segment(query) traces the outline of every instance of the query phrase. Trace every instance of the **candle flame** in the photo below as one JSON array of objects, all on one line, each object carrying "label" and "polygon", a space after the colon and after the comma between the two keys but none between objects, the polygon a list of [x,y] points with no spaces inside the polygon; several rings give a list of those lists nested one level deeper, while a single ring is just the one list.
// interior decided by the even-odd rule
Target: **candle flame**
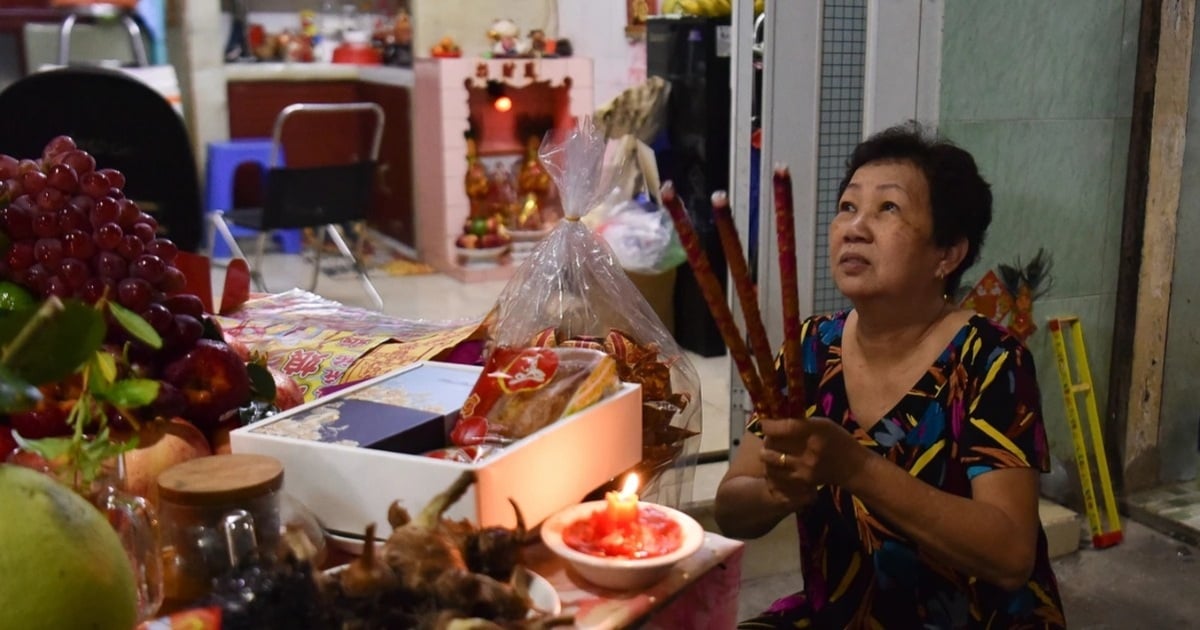
[{"label": "candle flame", "polygon": [[625,480],[620,495],[623,497],[635,496],[639,485],[639,479],[637,473],[630,473]]}]

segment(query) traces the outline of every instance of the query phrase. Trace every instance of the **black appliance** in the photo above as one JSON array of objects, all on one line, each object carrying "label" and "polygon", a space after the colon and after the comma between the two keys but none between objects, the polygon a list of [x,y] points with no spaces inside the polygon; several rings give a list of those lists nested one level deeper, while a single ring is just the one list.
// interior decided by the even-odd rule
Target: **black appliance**
[{"label": "black appliance", "polygon": [[[653,17],[647,20],[647,73],[665,79],[671,84],[663,131],[654,146],[661,177],[672,181],[689,214],[722,287],[726,288],[726,263],[713,220],[710,198],[712,192],[729,189],[730,119],[731,98],[730,79],[732,35],[729,18],[673,18]],[[676,340],[685,348],[707,358],[725,353],[725,345],[688,265],[680,265],[674,296]]]}]

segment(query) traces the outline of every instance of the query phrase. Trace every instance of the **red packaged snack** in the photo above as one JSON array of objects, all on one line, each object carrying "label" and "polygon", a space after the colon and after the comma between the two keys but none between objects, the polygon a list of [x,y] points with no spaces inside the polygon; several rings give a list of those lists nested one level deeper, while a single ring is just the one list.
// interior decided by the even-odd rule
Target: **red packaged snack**
[{"label": "red packaged snack", "polygon": [[475,446],[483,444],[506,444],[525,437],[563,417],[579,411],[615,392],[620,387],[615,360],[603,352],[584,348],[514,348],[502,347],[492,352],[482,374],[464,404],[451,435],[451,442],[457,446]]}]

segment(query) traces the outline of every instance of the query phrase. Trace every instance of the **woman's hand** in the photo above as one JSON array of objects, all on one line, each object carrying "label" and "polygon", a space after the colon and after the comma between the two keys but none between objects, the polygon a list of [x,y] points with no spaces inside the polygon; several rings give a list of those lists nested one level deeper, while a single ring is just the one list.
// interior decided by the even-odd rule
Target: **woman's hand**
[{"label": "woman's hand", "polygon": [[869,453],[849,432],[829,419],[814,417],[805,420],[791,419],[763,419],[761,423],[764,437],[764,445],[760,457],[767,470],[767,479],[772,491],[789,496],[802,486],[812,489],[825,484],[845,485],[863,466]]}]

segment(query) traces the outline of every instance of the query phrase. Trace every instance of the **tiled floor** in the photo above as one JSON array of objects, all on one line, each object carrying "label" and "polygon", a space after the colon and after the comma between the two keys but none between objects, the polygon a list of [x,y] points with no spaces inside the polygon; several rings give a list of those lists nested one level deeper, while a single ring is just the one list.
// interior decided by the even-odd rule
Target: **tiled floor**
[{"label": "tiled floor", "polygon": [[1200,479],[1160,487],[1133,495],[1126,500],[1127,508],[1137,518],[1194,543],[1200,543]]},{"label": "tiled floor", "polygon": [[[1158,628],[1197,627],[1200,605],[1195,585],[1200,583],[1199,550],[1135,523],[1125,522],[1126,539],[1120,546],[1100,551],[1085,549],[1054,561],[1071,628]],[[403,277],[374,276],[385,301],[385,312],[400,318],[438,320],[480,317],[488,311],[504,287],[504,282],[466,284],[435,274]],[[787,519],[768,535],[747,543],[740,600],[740,613],[743,618],[764,609],[774,598],[801,588],[793,520]],[[701,378],[704,398],[702,452],[728,449],[728,398],[729,374],[726,358],[707,359],[691,356]],[[1200,485],[1193,483],[1156,490],[1132,501],[1130,508],[1140,513],[1175,518],[1192,525],[1194,533],[1200,533]],[[265,271],[272,290],[279,291],[296,286],[307,287],[310,267],[296,256],[269,255]],[[353,276],[322,277],[316,293],[342,303],[370,308],[367,297]],[[723,462],[697,467],[692,500],[699,505],[711,498],[728,464]],[[214,286],[220,287],[223,270],[215,269]]]}]

